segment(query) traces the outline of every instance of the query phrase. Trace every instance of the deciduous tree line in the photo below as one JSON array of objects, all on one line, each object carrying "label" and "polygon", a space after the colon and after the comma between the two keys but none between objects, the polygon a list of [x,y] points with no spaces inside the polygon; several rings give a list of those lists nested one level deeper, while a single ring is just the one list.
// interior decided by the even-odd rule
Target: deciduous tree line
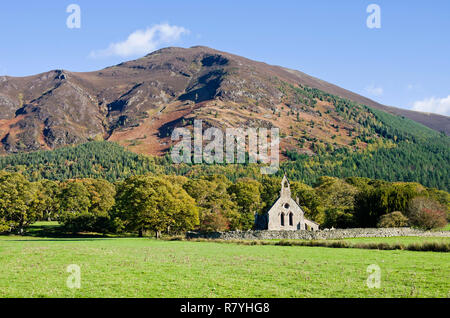
[{"label": "deciduous tree line", "polygon": [[[137,233],[141,236],[149,232],[158,237],[163,233],[177,234],[190,230],[210,231],[247,230],[253,228],[255,213],[265,213],[277,199],[280,190],[281,178],[266,176],[260,181],[244,177],[233,182],[221,174],[192,178],[181,176],[152,174],[133,176],[114,183],[101,179],[84,178],[59,181],[44,180],[31,182],[21,174],[0,171],[0,233],[23,233],[27,226],[39,220],[54,220],[60,222],[68,232]],[[424,187],[417,183],[393,183],[365,178],[347,178],[321,177],[314,187],[298,182],[291,182],[291,191],[294,198],[298,198],[306,217],[320,223],[322,228],[328,227],[343,228],[349,227],[402,226],[411,225],[428,229],[444,226],[449,216],[450,194],[444,191]]]}]

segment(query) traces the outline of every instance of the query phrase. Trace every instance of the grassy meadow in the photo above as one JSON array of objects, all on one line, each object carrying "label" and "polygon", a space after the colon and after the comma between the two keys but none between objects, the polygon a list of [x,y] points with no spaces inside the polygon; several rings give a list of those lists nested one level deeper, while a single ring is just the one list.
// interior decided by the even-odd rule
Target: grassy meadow
[{"label": "grassy meadow", "polygon": [[[250,246],[209,242],[165,241],[146,238],[88,237],[63,238],[29,236],[0,236],[0,297],[450,297],[450,253],[393,250],[395,251],[295,246]],[[78,264],[81,269],[81,289],[71,289],[66,286],[66,281],[70,274],[65,270],[69,264]],[[356,241],[393,242],[446,241],[450,238],[427,238],[410,237],[406,238],[377,238],[351,239]],[[370,264],[377,264],[381,269],[381,287],[369,289],[365,284],[369,275],[366,271]],[[38,234],[39,225],[28,234]]]}]

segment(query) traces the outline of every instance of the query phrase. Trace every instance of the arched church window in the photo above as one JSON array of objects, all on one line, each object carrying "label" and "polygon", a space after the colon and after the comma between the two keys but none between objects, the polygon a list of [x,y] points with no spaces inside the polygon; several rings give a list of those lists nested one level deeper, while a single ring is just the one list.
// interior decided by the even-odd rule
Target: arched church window
[{"label": "arched church window", "polygon": [[282,213],[280,219],[281,226],[284,226],[284,213]]},{"label": "arched church window", "polygon": [[289,213],[289,225],[292,226],[293,226],[293,213],[291,213],[293,212]]}]

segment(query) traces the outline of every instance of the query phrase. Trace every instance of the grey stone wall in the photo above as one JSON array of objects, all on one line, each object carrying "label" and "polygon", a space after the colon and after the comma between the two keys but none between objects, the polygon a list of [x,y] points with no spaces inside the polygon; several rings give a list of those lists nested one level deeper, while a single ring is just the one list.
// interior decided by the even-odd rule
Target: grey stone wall
[{"label": "grey stone wall", "polygon": [[350,229],[341,229],[310,231],[303,230],[293,231],[270,231],[266,230],[260,231],[241,231],[219,232],[204,233],[190,232],[186,234],[186,238],[196,238],[219,239],[229,240],[238,239],[252,240],[265,239],[303,239],[308,240],[331,239],[337,239],[363,237],[384,237],[407,236],[438,237],[450,237],[450,231],[443,231],[439,232],[425,231],[409,228],[354,228]]}]

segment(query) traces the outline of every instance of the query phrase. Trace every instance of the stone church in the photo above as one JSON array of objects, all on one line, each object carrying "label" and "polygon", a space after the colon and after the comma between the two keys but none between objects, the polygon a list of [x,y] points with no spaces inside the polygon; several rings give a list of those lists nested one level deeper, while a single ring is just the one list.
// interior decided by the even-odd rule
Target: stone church
[{"label": "stone church", "polygon": [[267,213],[263,215],[255,215],[255,228],[258,230],[304,230],[317,231],[319,228],[319,224],[304,218],[304,213],[299,205],[298,200],[296,201],[291,198],[291,194],[289,182],[285,174],[283,178],[281,186],[280,196]]}]

